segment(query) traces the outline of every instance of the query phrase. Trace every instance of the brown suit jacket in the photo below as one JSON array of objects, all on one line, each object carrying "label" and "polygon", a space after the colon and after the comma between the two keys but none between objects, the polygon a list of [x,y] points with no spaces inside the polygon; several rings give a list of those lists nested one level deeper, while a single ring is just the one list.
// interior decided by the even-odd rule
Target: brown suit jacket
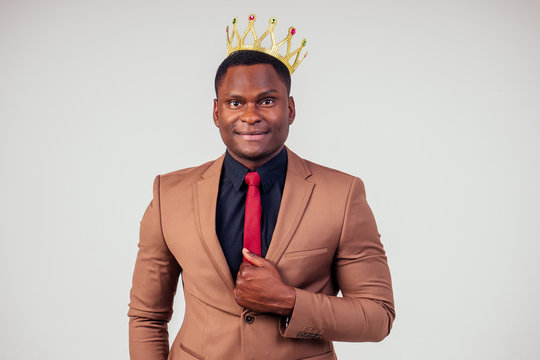
[{"label": "brown suit jacket", "polygon": [[[336,359],[332,341],[381,341],[389,332],[395,315],[390,275],[385,254],[372,212],[367,203],[361,179],[303,160],[288,149],[288,168],[277,222],[266,258],[275,264],[285,283],[296,288],[296,301],[288,327],[278,315],[255,313],[238,305],[233,298],[234,283],[215,231],[216,205],[220,175],[224,156],[200,166],[156,176],[152,199],[141,221],[139,249],[135,266],[129,313],[131,360],[185,359]],[[182,327],[169,351],[167,325],[172,315],[173,299],[181,273],[186,307]],[[340,289],[343,297],[336,297]]]}]

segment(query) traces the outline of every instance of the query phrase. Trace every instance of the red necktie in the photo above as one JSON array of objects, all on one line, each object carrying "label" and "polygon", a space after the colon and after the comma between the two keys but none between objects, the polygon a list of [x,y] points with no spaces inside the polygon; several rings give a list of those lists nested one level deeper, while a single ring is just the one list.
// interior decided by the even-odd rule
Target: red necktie
[{"label": "red necktie", "polygon": [[[248,172],[245,177],[245,181],[248,186],[245,209],[244,230],[244,247],[250,251],[260,256],[261,254],[261,217],[262,211],[259,188],[260,182],[260,178],[258,172]],[[247,261],[245,257],[243,261]]]}]

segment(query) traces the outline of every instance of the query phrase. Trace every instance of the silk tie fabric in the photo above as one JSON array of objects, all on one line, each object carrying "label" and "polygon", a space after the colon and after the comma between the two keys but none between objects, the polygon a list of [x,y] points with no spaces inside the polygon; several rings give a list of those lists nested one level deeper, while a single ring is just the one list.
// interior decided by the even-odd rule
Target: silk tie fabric
[{"label": "silk tie fabric", "polygon": [[[261,256],[261,219],[262,209],[260,197],[260,192],[259,188],[260,184],[260,178],[258,172],[248,172],[245,177],[245,182],[248,186],[246,200],[244,224],[244,248],[247,248],[251,252]],[[244,261],[248,261],[245,258],[244,256]]]}]

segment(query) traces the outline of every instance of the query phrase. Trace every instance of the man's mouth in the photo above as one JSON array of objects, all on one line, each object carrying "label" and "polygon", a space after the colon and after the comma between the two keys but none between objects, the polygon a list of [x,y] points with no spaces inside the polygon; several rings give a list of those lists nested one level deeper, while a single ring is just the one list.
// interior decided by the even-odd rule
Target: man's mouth
[{"label": "man's mouth", "polygon": [[242,138],[246,140],[259,140],[263,138],[268,132],[269,131],[236,131],[237,134]]}]

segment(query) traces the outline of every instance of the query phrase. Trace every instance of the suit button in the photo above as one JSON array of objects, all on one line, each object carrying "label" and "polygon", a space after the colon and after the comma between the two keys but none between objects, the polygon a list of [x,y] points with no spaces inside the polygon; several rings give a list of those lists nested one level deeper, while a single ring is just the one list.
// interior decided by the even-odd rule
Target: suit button
[{"label": "suit button", "polygon": [[245,315],[245,319],[246,323],[250,324],[253,323],[255,318],[253,316],[249,315]]}]

